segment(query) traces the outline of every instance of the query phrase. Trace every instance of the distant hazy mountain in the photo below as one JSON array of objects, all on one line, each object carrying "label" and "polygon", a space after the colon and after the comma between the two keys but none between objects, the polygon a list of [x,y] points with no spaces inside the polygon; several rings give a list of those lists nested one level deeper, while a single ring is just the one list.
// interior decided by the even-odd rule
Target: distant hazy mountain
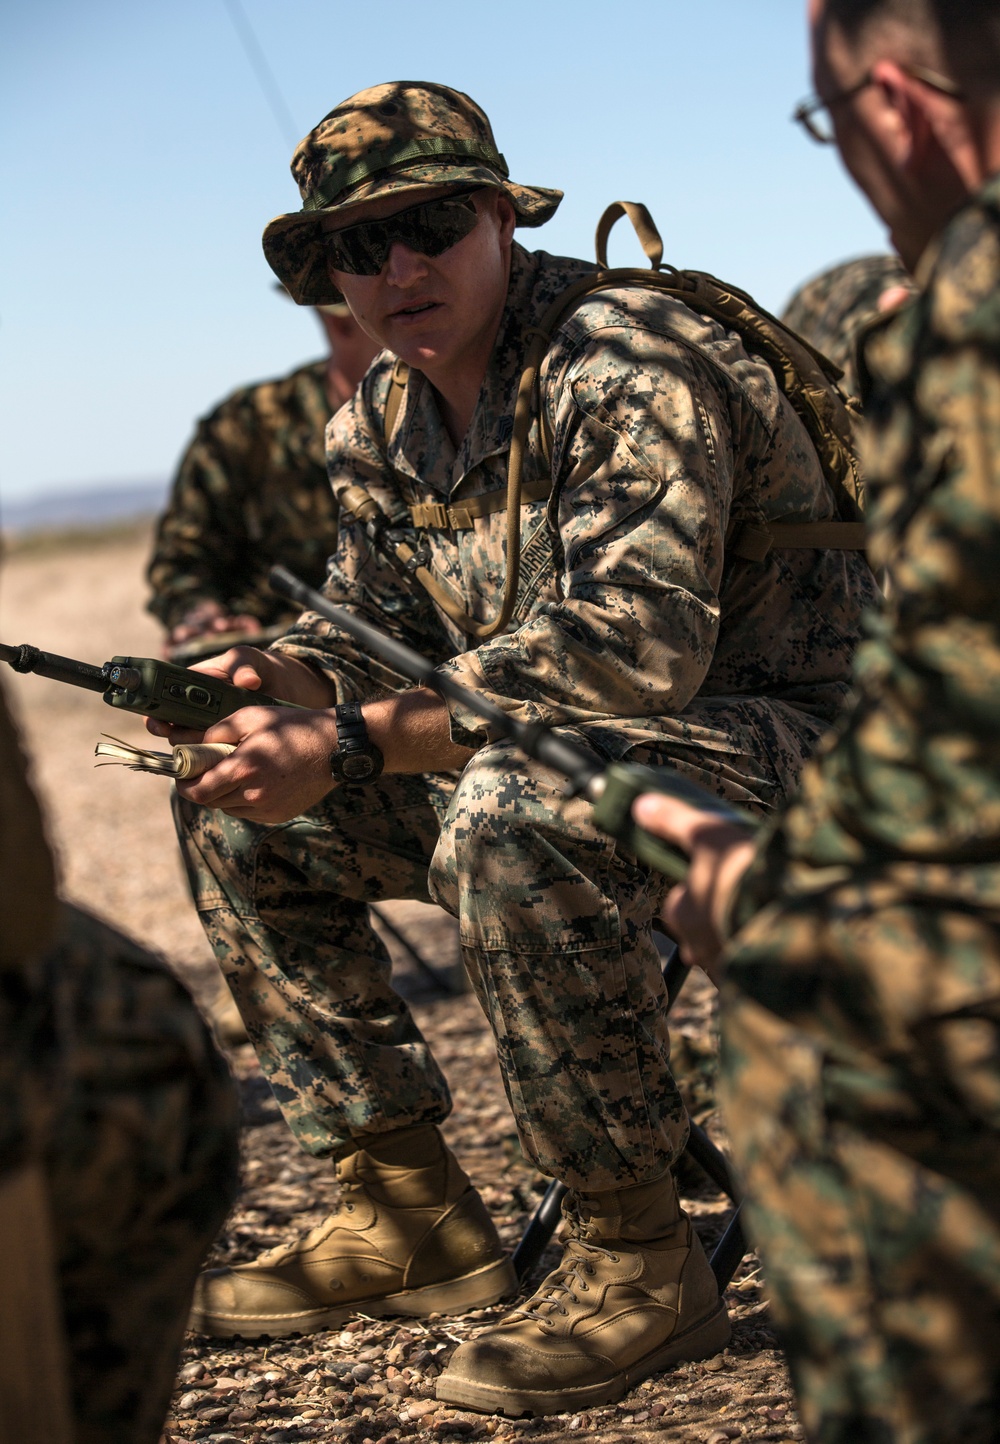
[{"label": "distant hazy mountain", "polygon": [[97,526],[155,515],[165,503],[168,481],[160,480],[88,489],[55,491],[35,496],[19,498],[0,498],[0,529],[9,534],[42,530]]}]

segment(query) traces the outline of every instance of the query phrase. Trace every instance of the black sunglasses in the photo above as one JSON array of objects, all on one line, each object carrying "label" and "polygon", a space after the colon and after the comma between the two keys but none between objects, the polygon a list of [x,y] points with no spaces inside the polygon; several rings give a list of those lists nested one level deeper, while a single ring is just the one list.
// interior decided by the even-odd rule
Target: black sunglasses
[{"label": "black sunglasses", "polygon": [[427,257],[437,257],[472,232],[479,218],[473,199],[473,191],[469,190],[413,206],[385,219],[366,221],[339,230],[323,232],[323,241],[329,261],[335,269],[349,274],[374,276],[379,274],[386,263],[392,245],[398,241]]}]

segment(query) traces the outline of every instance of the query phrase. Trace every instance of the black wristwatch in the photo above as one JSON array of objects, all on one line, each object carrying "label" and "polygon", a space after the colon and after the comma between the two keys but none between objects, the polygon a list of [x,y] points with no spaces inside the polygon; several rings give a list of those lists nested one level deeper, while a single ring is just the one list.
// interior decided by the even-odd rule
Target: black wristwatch
[{"label": "black wristwatch", "polygon": [[333,777],[339,783],[363,783],[375,780],[382,773],[384,764],[383,754],[370,740],[360,705],[357,701],[338,705],[335,709],[338,739],[338,750],[331,755],[330,766]]}]

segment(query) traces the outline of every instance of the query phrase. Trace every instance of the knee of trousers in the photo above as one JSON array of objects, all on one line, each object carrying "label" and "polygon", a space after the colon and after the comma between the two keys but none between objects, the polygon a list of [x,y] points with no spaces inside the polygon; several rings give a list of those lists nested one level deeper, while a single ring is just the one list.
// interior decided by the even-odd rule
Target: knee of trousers
[{"label": "knee of trousers", "polygon": [[594,826],[588,801],[564,797],[562,775],[526,758],[511,744],[503,742],[484,747],[466,767],[452,798],[430,866],[429,884],[432,897],[460,920],[464,947],[541,950],[617,946],[621,935],[617,895],[625,873],[635,872],[635,889],[644,888],[644,876],[615,857],[614,843]]}]

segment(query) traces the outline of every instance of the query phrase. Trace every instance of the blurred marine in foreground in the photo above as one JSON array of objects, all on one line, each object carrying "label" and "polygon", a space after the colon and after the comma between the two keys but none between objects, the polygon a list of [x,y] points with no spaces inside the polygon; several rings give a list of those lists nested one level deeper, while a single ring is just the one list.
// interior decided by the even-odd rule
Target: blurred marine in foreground
[{"label": "blurred marine in foreground", "polygon": [[0,1307],[0,1440],[5,1444],[156,1444],[165,1419],[195,1276],[234,1196],[236,1183],[236,1110],[231,1082],[190,999],[161,962],[84,911],[58,903],[52,862],[15,733],[0,693],[0,883],[6,901],[0,951],[0,1228],[4,1268]]},{"label": "blurred marine in foreground", "polygon": [[890,572],[890,603],[856,657],[858,703],[754,858],[743,841],[669,801],[641,799],[636,816],[692,851],[690,883],[668,900],[666,915],[692,959],[714,968],[729,914],[746,924],[729,950],[723,993],[724,1068],[729,1127],[753,1197],[752,1225],[762,1250],[810,1438],[824,1443],[991,1441],[1000,1437],[1000,457],[1000,6],[988,0],[812,0],[815,79],[846,166],[890,227],[894,243],[922,289],[916,302],[875,330],[865,344],[866,471],[873,561]]}]

